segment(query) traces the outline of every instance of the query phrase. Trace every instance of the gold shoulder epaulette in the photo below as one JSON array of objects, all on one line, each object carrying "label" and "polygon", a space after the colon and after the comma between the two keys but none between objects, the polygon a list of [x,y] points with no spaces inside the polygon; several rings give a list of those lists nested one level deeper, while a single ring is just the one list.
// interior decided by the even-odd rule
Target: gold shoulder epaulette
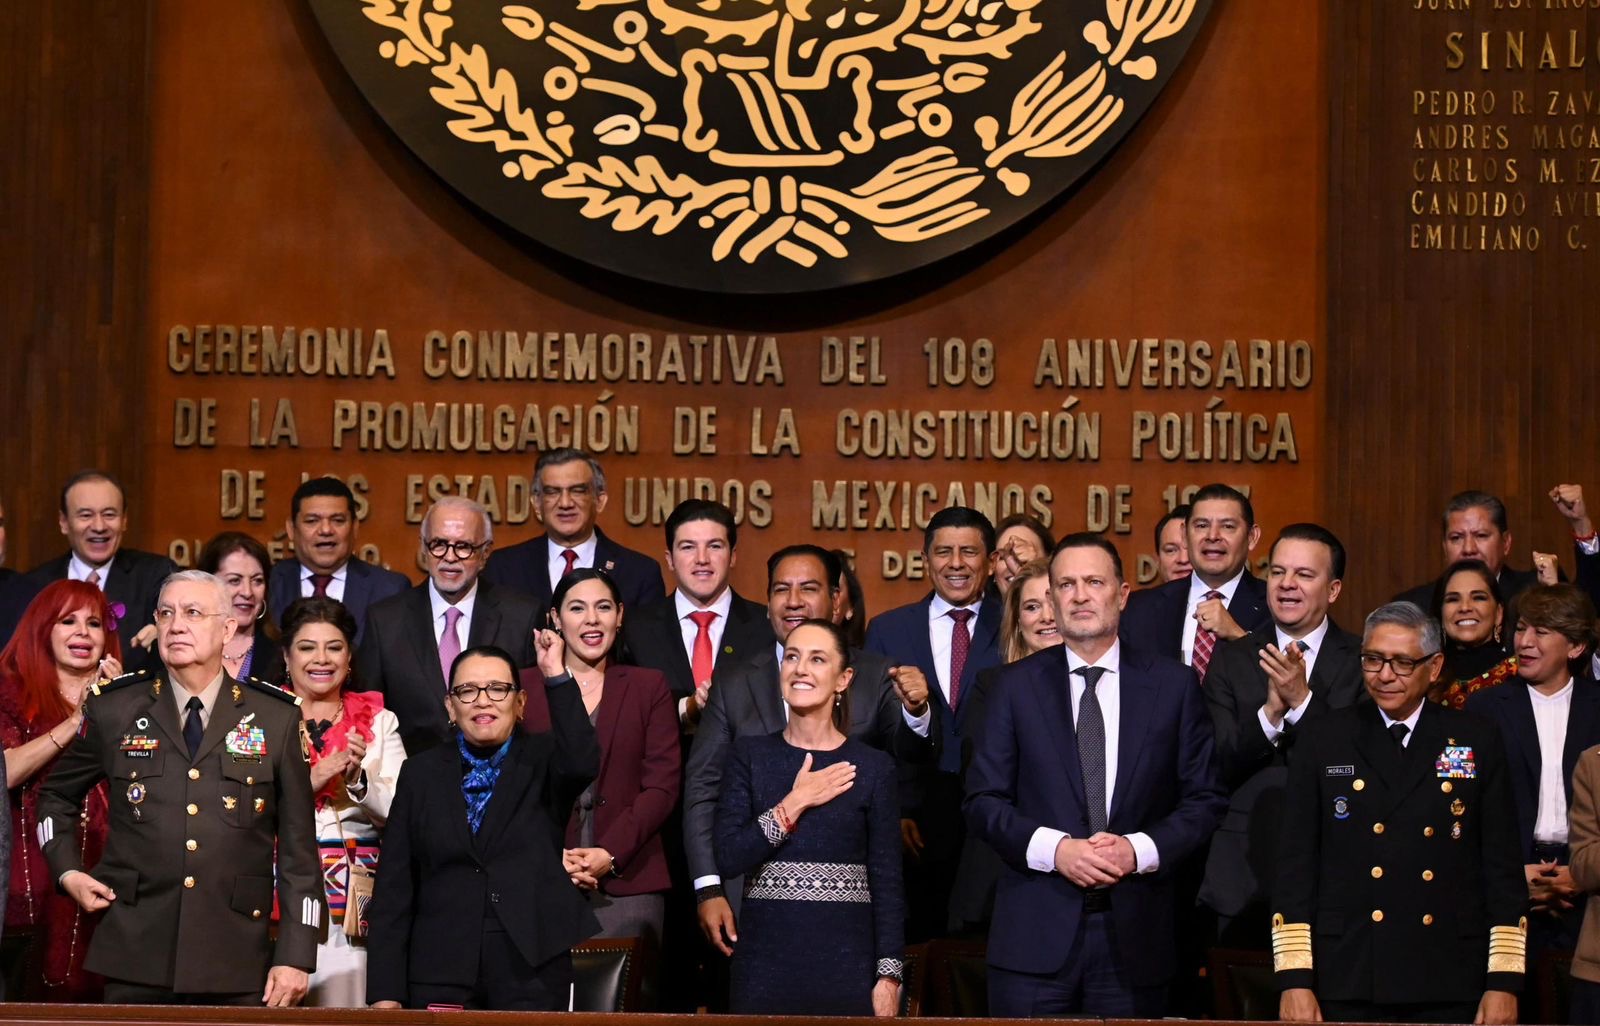
[{"label": "gold shoulder epaulette", "polygon": [[274,685],[255,677],[243,678],[242,683],[248,686],[255,691],[270,695],[280,700],[285,701],[297,706],[302,703],[300,698],[292,691]]},{"label": "gold shoulder epaulette", "polygon": [[1273,953],[1274,971],[1311,970],[1313,966],[1311,925],[1307,923],[1285,923],[1283,915],[1275,912],[1272,921],[1271,934]]},{"label": "gold shoulder epaulette", "polygon": [[90,686],[91,695],[98,696],[109,691],[150,678],[149,671],[142,669],[122,674],[115,678],[107,679],[103,678]]},{"label": "gold shoulder epaulette", "polygon": [[1495,926],[1490,928],[1489,939],[1488,973],[1511,973],[1526,974],[1526,942],[1527,918],[1522,916],[1517,927]]}]

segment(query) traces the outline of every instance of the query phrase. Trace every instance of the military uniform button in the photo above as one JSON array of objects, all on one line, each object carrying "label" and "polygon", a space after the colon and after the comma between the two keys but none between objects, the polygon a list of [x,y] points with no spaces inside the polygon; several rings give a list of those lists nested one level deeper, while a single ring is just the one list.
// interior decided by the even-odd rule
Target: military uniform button
[{"label": "military uniform button", "polygon": [[1384,915],[1383,910],[1374,910],[1371,914],[1371,918],[1373,922],[1378,923],[1383,921]]},{"label": "military uniform button", "polygon": [[188,771],[188,778],[191,780],[196,780],[200,779],[200,772],[198,768],[190,768]]},{"label": "military uniform button", "polygon": [[134,771],[130,773],[129,778],[131,780],[137,780],[139,776],[138,771]]},{"label": "military uniform button", "polygon": [[195,878],[191,876],[186,876],[184,879],[183,884],[186,889],[193,889],[195,886]]},{"label": "military uniform button", "polygon": [[1431,926],[1434,920],[1432,914],[1425,914],[1422,918],[1422,924],[1425,926]]},{"label": "military uniform button", "polygon": [[1365,785],[1364,779],[1359,779],[1354,780],[1352,786],[1355,791],[1364,791]]},{"label": "military uniform button", "polygon": [[1384,832],[1385,828],[1383,823],[1374,823],[1372,829],[1373,833],[1380,835]]},{"label": "military uniform button", "polygon": [[188,839],[185,844],[186,850],[190,852],[194,852],[198,850],[198,845],[196,841],[192,839]]},{"label": "military uniform button", "polygon": [[251,914],[253,919],[259,919],[263,916],[262,910],[258,909],[254,909]]},{"label": "military uniform button", "polygon": [[188,815],[193,816],[197,815],[199,811],[198,805],[194,803],[189,803],[186,807],[186,811]]},{"label": "military uniform button", "polygon": [[1434,828],[1430,826],[1424,827],[1423,833],[1424,837],[1430,837],[1434,836]]},{"label": "military uniform button", "polygon": [[253,776],[247,776],[245,780],[246,785],[254,785],[255,782]]},{"label": "military uniform button", "polygon": [[1453,792],[1453,784],[1448,780],[1441,783],[1441,791],[1446,794]]},{"label": "military uniform button", "polygon": [[1382,878],[1384,872],[1382,867],[1378,866],[1374,866],[1371,870],[1371,878],[1378,879]]},{"label": "military uniform button", "polygon": [[1421,876],[1424,881],[1431,881],[1434,879],[1434,875],[1433,871],[1425,869],[1422,873]]}]

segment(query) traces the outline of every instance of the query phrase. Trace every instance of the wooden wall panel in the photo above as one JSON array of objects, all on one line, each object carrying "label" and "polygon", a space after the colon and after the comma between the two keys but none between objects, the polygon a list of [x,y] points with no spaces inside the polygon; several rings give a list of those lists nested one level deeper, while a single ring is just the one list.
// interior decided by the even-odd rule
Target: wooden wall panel
[{"label": "wooden wall panel", "polygon": [[146,476],[138,437],[151,428],[145,387],[148,359],[143,345],[147,278],[148,129],[147,88],[148,3],[140,0],[112,3],[67,0],[42,4],[6,4],[0,12],[0,136],[6,140],[0,162],[0,443],[0,495],[8,510],[9,566],[30,566],[62,551],[55,513],[59,485],[71,472],[89,465],[107,467],[125,479],[132,501],[129,543],[165,547],[155,527],[163,505],[144,491]]},{"label": "wooden wall panel", "polygon": [[[1439,570],[1439,511],[1450,494],[1470,487],[1498,493],[1508,505],[1515,545],[1511,564],[1527,568],[1531,549],[1558,552],[1571,572],[1570,539],[1545,494],[1558,482],[1579,481],[1600,499],[1595,459],[1597,370],[1591,356],[1600,317],[1600,238],[1593,215],[1560,219],[1551,214],[1552,190],[1537,186],[1537,166],[1528,162],[1535,125],[1597,125],[1596,114],[1551,119],[1536,108],[1523,117],[1510,114],[1508,94],[1519,89],[1540,99],[1600,87],[1600,11],[1505,9],[1489,2],[1420,12],[1412,2],[1362,1],[1329,3],[1330,115],[1328,423],[1332,441],[1325,451],[1324,508],[1353,551],[1354,599],[1363,609]],[[1545,230],[1537,252],[1414,251],[1407,236],[1414,161],[1419,157],[1520,158],[1522,181],[1475,188],[1525,193],[1531,207],[1526,218],[1430,217],[1446,226],[1523,223]],[[1415,147],[1418,125],[1504,126],[1510,148],[1445,152]],[[1500,107],[1487,117],[1417,117],[1412,108],[1416,88],[1496,93]],[[1506,31],[1526,33],[1526,67],[1507,69],[1503,44]],[[1600,156],[1594,149],[1559,153],[1568,189],[1593,190],[1572,183],[1578,159]],[[1458,31],[1468,52],[1464,68],[1449,69],[1447,36]],[[1536,66],[1546,31],[1552,33],[1561,68]],[[1487,31],[1493,43],[1487,72],[1474,43]],[[1569,31],[1577,37],[1582,66],[1569,67]],[[1568,248],[1564,232],[1575,225],[1583,248]]]}]

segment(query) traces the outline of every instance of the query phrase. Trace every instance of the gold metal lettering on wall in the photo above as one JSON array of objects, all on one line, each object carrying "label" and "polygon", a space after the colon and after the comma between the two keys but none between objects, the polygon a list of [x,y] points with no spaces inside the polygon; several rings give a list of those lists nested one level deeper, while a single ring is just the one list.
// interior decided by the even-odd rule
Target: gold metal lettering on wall
[{"label": "gold metal lettering on wall", "polygon": [[497,219],[557,251],[629,276],[710,291],[768,293],[813,291],[886,277],[957,253],[1014,223],[1058,195],[1099,162],[1155,99],[1196,33],[1210,0],[572,0],[531,4],[468,3],[463,0],[312,0],[333,48],[378,112],[439,176]]}]

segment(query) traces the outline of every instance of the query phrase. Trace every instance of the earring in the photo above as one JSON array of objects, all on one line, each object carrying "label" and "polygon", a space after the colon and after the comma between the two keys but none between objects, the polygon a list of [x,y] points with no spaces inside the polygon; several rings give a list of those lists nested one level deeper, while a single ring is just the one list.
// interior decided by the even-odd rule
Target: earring
[{"label": "earring", "polygon": [[842,693],[840,693],[835,695],[835,706],[839,706],[842,701]]}]

